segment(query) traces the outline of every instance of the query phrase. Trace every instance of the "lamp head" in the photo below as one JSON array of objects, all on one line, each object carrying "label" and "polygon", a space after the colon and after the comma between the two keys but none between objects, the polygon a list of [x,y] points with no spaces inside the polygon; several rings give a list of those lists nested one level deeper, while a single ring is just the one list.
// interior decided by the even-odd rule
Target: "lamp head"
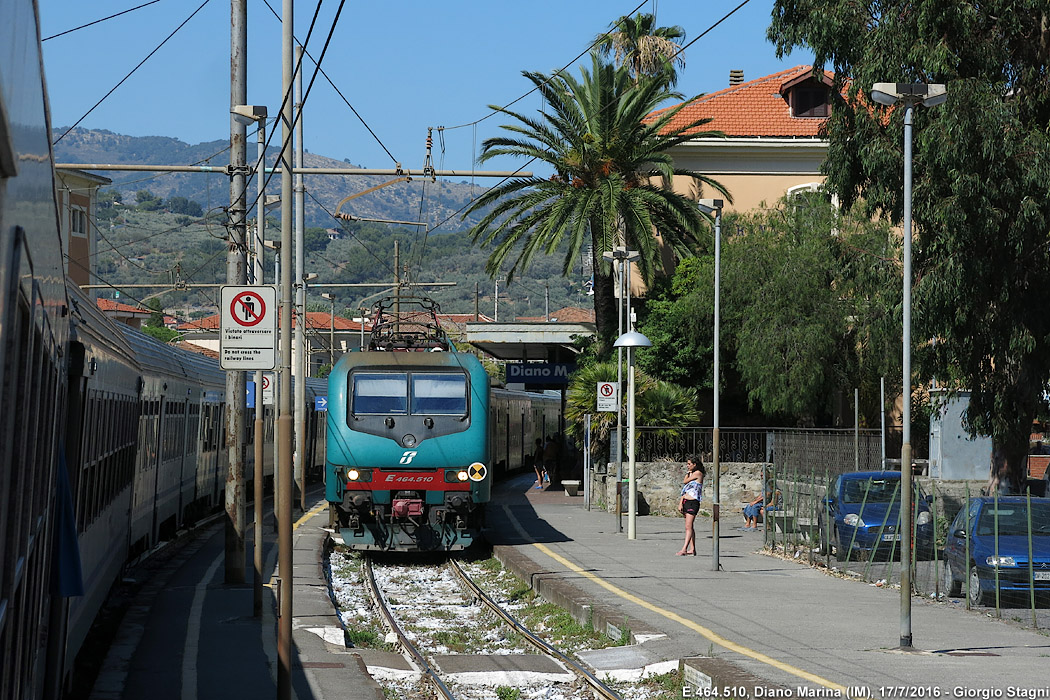
[{"label": "lamp head", "polygon": [[267,116],[267,110],[266,106],[258,105],[237,105],[231,108],[230,112],[236,122],[245,125],[249,125],[257,121],[265,120]]},{"label": "lamp head", "polygon": [[630,331],[619,336],[614,343],[614,347],[623,347],[627,348],[642,347],[652,347],[652,342],[646,336],[636,331]]}]

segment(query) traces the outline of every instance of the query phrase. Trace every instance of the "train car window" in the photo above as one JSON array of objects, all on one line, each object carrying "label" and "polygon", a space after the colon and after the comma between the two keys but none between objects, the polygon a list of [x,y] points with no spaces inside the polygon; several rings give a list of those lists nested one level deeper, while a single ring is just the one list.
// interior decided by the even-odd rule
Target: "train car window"
[{"label": "train car window", "polygon": [[396,373],[370,374],[353,374],[353,387],[351,413],[358,415],[383,415],[407,413],[408,403],[408,383],[406,374]]},{"label": "train car window", "polygon": [[413,373],[411,377],[411,414],[416,415],[465,415],[467,411],[467,388],[466,375],[455,373],[443,373],[427,374]]}]

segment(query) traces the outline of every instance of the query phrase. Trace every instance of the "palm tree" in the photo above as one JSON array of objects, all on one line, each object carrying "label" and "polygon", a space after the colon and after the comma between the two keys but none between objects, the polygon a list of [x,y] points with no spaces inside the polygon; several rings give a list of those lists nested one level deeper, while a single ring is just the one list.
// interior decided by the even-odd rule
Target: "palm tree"
[{"label": "palm tree", "polygon": [[598,36],[595,46],[604,57],[613,54],[616,65],[627,66],[636,83],[642,76],[655,76],[667,72],[671,86],[675,84],[677,78],[674,66],[685,67],[684,56],[680,49],[680,43],[685,37],[685,30],[680,26],[656,27],[654,14],[640,13],[634,17],[622,16],[610,25],[610,31]]},{"label": "palm tree", "polygon": [[647,284],[651,284],[661,258],[654,229],[678,256],[693,254],[706,219],[694,202],[670,189],[673,175],[690,176],[732,201],[724,186],[697,172],[675,167],[668,149],[696,136],[716,136],[720,133],[698,131],[708,119],[670,126],[685,102],[653,114],[662,102],[683,97],[669,90],[667,76],[644,77],[635,85],[626,69],[619,69],[592,52],[592,69],[581,68],[579,81],[563,70],[551,75],[523,72],[544,97],[549,109],[539,117],[531,117],[493,106],[517,121],[501,127],[516,135],[485,139],[479,162],[506,155],[537,159],[551,166],[556,174],[547,179],[534,176],[509,180],[491,189],[474,202],[464,216],[484,210],[485,216],[469,233],[482,246],[495,245],[486,265],[490,275],[502,274],[504,264],[516,255],[507,274],[511,280],[517,271],[526,269],[537,253],[551,255],[563,247],[565,254],[563,271],[566,276],[588,242],[592,244],[595,312],[600,356],[609,351],[617,326],[612,270],[601,254],[620,244],[641,252],[637,267]]}]

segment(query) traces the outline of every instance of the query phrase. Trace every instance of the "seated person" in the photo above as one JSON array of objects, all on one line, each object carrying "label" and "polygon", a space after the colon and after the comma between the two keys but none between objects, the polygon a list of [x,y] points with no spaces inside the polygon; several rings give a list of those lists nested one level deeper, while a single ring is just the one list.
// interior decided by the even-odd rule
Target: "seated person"
[{"label": "seated person", "polygon": [[757,518],[761,513],[765,505],[764,496],[759,496],[749,503],[743,508],[743,512],[745,519],[745,525],[744,530],[757,530]]}]

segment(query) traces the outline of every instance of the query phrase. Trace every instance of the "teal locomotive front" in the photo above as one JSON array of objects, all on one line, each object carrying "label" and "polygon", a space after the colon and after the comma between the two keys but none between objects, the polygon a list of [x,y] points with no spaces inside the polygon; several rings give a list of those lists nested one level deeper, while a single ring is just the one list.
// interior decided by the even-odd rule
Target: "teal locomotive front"
[{"label": "teal locomotive front", "polygon": [[331,521],[350,548],[395,551],[457,550],[468,547],[479,537],[491,488],[492,477],[488,451],[489,378],[479,360],[471,354],[454,352],[413,352],[368,351],[348,353],[340,359],[329,378],[326,481]]}]

